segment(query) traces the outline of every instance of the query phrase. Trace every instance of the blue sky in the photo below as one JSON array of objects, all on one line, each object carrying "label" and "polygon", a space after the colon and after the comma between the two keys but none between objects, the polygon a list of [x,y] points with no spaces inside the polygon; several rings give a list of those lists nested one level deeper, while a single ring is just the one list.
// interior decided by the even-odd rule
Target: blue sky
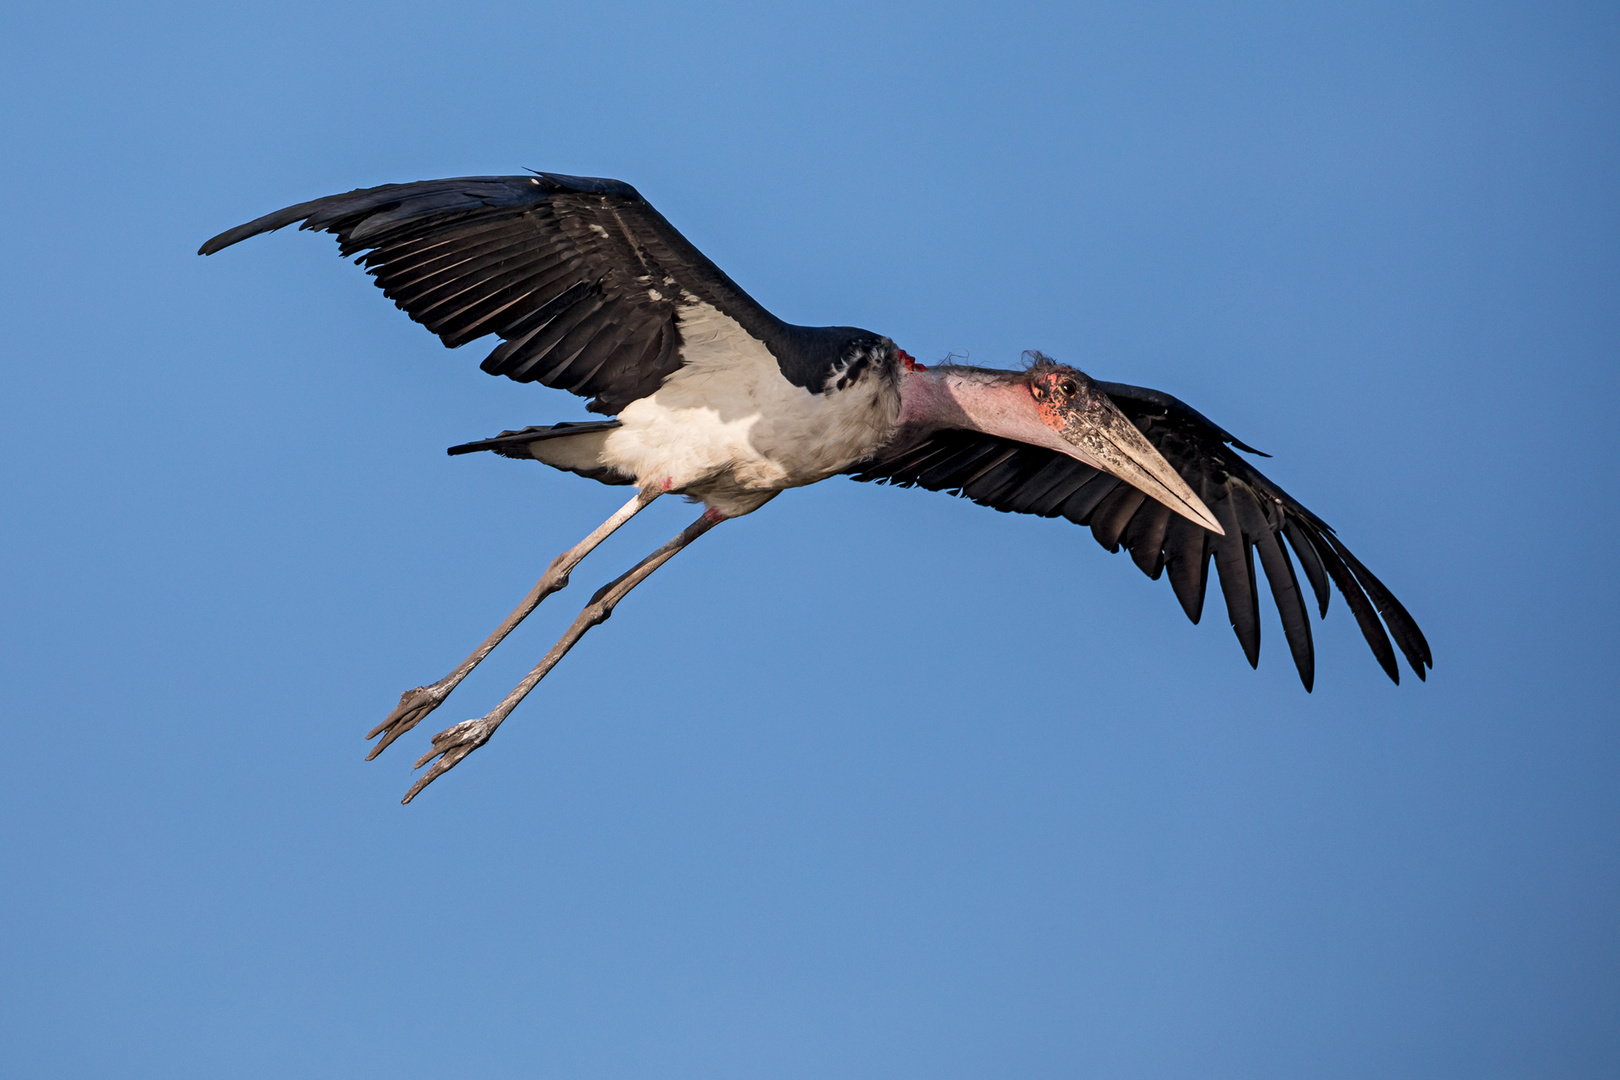
[{"label": "blue sky", "polygon": [[[0,1044],[15,1075],[50,1077],[1599,1077],[1620,1070],[1620,760],[1614,439],[1620,338],[1620,17],[1600,4],[702,5],[64,5],[0,13],[4,338],[0,345],[0,715],[9,766],[0,801]],[[1169,590],[1065,523],[1013,518],[938,495],[827,481],[709,534],[624,603],[476,754],[407,809],[397,804],[430,731],[489,709],[596,588],[679,528],[693,512],[665,499],[612,539],[428,722],[370,765],[362,737],[405,688],[442,675],[623,492],[508,460],[445,457],[448,444],[585,414],[569,395],[487,377],[392,308],[326,238],[283,232],[201,260],[202,239],[282,205],[363,185],[528,168],[628,179],[754,296],[787,320],[871,326],[919,357],[1010,367],[1034,347],[1100,377],[1167,389],[1274,456],[1263,469],[1327,520],[1418,617],[1436,653],[1430,682],[1387,683],[1339,600],[1317,628],[1317,692],[1299,689],[1273,613],[1253,672],[1213,600],[1202,626],[1187,625]]]}]

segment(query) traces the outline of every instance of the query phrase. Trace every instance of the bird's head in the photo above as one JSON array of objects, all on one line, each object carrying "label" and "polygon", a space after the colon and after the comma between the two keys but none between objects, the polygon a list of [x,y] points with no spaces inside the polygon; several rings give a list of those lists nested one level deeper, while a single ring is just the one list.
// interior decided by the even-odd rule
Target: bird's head
[{"label": "bird's head", "polygon": [[949,366],[924,369],[919,365],[906,370],[902,378],[902,423],[921,430],[968,429],[1054,450],[1128,482],[1190,521],[1219,534],[1224,532],[1216,518],[1163,456],[1086,373],[1038,355],[1025,371],[1008,371]]}]

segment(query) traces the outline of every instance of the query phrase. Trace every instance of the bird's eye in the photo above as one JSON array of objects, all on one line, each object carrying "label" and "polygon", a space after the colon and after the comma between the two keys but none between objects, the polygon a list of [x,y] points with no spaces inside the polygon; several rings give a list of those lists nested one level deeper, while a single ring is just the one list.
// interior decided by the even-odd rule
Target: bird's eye
[{"label": "bird's eye", "polygon": [[1065,379],[1060,385],[1061,392],[1067,397],[1073,397],[1077,392],[1078,388],[1075,382],[1069,379]]}]

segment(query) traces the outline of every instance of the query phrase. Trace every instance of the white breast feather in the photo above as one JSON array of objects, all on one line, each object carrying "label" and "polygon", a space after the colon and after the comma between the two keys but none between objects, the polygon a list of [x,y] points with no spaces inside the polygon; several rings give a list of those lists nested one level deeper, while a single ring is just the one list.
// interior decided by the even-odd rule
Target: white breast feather
[{"label": "white breast feather", "polygon": [[853,386],[831,394],[814,393],[788,383],[770,351],[728,316],[687,296],[679,313],[683,364],[653,395],[631,403],[618,415],[623,426],[607,434],[600,460],[636,477],[638,483],[696,495],[719,511],[734,515],[753,510],[781,490],[822,480],[873,452],[888,436],[899,412],[899,391],[876,371],[870,371]]}]

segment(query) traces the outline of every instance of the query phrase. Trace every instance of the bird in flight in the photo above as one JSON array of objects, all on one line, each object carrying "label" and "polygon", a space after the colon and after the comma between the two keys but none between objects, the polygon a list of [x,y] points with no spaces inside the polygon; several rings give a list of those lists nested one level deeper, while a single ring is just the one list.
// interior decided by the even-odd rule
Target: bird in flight
[{"label": "bird in flight", "polygon": [[717,523],[751,513],[784,490],[835,477],[944,491],[1002,511],[1063,518],[1088,527],[1109,552],[1124,548],[1149,578],[1166,577],[1189,619],[1199,622],[1212,560],[1233,628],[1252,667],[1258,664],[1260,635],[1256,552],[1305,690],[1315,682],[1310,617],[1295,558],[1325,618],[1332,586],[1342,594],[1380,666],[1398,684],[1399,672],[1391,638],[1421,679],[1433,661],[1413,617],[1322,521],[1236,453],[1260,454],[1184,403],[1160,391],[1097,380],[1037,353],[1020,371],[919,363],[884,335],[852,327],[807,327],[785,323],[760,306],[668,223],[632,186],[613,180],[535,172],[532,176],[460,178],[378,186],[297,204],[224,232],[201,246],[203,256],[287,224],[332,233],[397,306],[453,348],[493,334],[500,340],[481,365],[485,372],[573,392],[604,420],[522,428],[448,449],[451,455],[483,451],[540,462],[608,484],[634,487],[631,499],[575,546],[557,556],[521,603],[465,660],[436,682],[410,690],[367,738],[378,738],[368,761],[423,719],[604,539],[664,493],[680,494],[705,505],[697,520],[597,593],[538,664],[490,713],[435,734],[405,803],[484,743],[531,689],[640,582]]}]

